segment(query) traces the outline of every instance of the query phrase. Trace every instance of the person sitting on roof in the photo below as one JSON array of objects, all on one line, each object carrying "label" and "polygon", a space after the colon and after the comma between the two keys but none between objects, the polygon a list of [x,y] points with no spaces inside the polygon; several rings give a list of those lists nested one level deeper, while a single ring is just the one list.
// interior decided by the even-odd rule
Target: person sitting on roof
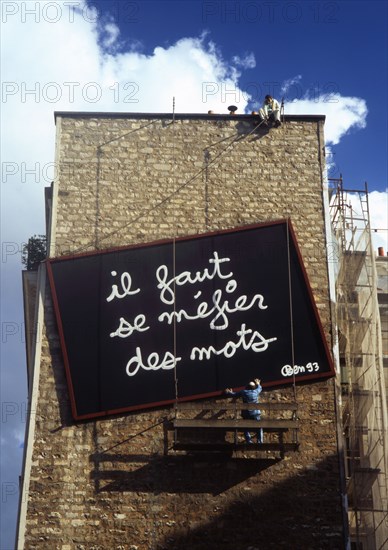
[{"label": "person sitting on roof", "polygon": [[267,123],[271,120],[275,122],[275,127],[281,126],[280,115],[280,106],[279,102],[270,95],[266,95],[264,101],[263,105],[259,112],[261,119]]},{"label": "person sitting on roof", "polygon": [[[261,393],[262,389],[260,382],[262,382],[257,378],[247,384],[246,388],[240,391],[236,392],[229,388],[225,390],[225,393],[231,396],[236,398],[241,397],[244,403],[258,403],[259,399],[259,394]],[[241,415],[244,419],[253,420],[259,421],[261,416],[261,410],[256,410],[247,409],[242,411]],[[258,443],[263,443],[263,431],[261,427],[257,431],[257,437]],[[247,430],[243,432],[247,443],[253,443],[252,438],[250,432]]]}]

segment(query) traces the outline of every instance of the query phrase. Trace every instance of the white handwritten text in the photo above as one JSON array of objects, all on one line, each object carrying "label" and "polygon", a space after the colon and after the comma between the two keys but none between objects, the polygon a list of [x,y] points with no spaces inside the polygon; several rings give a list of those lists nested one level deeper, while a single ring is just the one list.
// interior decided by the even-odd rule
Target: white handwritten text
[{"label": "white handwritten text", "polygon": [[[120,279],[121,287],[123,292],[120,295],[117,284],[113,284],[111,293],[107,299],[106,297],[106,301],[109,302],[116,298],[123,299],[125,296],[137,294],[140,290],[140,288],[135,290],[131,290],[132,280],[131,276],[128,272],[123,272]],[[112,277],[117,275],[117,271],[112,271],[111,273]]]},{"label": "white handwritten text", "polygon": [[[210,359],[211,355],[223,355],[227,358],[232,357],[236,352],[238,348],[242,346],[245,351],[251,350],[255,352],[263,352],[268,348],[268,344],[277,340],[277,337],[269,338],[264,338],[257,330],[247,329],[245,324],[241,324],[241,328],[236,334],[241,338],[236,342],[227,342],[224,347],[217,351],[212,345],[207,348],[194,347],[191,352],[190,359],[194,361],[197,357],[201,361],[204,359]],[[252,335],[247,342],[246,336],[252,334]]]},{"label": "white handwritten text", "polygon": [[225,279],[229,278],[234,274],[231,272],[225,275],[221,273],[221,263],[230,262],[230,258],[219,258],[218,254],[215,250],[213,253],[213,258],[209,258],[209,262],[214,264],[213,270],[211,273],[207,267],[202,272],[198,271],[194,274],[189,271],[184,271],[169,280],[168,279],[169,274],[167,265],[162,265],[156,270],[156,275],[158,282],[157,288],[161,289],[160,296],[161,301],[166,304],[174,304],[174,284],[178,286],[182,286],[188,283],[192,284],[206,280],[212,280],[217,276],[221,279]]}]

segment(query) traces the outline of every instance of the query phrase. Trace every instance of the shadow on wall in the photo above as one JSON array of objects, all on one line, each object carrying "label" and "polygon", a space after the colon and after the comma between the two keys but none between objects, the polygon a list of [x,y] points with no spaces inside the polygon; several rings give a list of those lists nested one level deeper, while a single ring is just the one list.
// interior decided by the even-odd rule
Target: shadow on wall
[{"label": "shadow on wall", "polygon": [[333,494],[330,504],[330,490],[326,486],[322,472],[309,472],[305,471],[258,495],[248,488],[242,487],[233,501],[216,516],[197,526],[185,525],[180,522],[180,528],[177,533],[167,537],[157,546],[158,550],[179,550],[184,548],[191,550],[277,550],[281,549],[294,550],[340,550],[344,548],[339,495]]},{"label": "shadow on wall", "polygon": [[[102,453],[94,453],[89,457],[94,466],[91,476],[98,494],[115,492],[140,494],[148,492],[153,503],[160,497],[159,506],[164,510],[155,514],[150,509],[149,524],[155,524],[152,550],[266,550],[270,549],[305,550],[331,549],[338,550],[344,548],[341,506],[338,485],[337,456],[329,457],[311,469],[292,468],[292,458],[284,460],[252,458],[248,459],[206,455],[196,456],[155,456]],[[274,475],[280,481],[273,487]],[[178,511],[175,517],[171,509]],[[104,463],[110,468],[105,471]]]},{"label": "shadow on wall", "polygon": [[269,133],[270,128],[266,125],[257,117],[251,117],[254,119],[251,121],[240,121],[236,124],[236,128],[241,140],[248,136],[253,141],[260,139]]},{"label": "shadow on wall", "polygon": [[[183,493],[187,494],[206,493],[215,496],[220,494],[254,476],[278,462],[278,459],[252,459],[238,458],[230,459],[221,455],[203,454],[199,456],[158,456],[154,458],[147,455],[121,454],[96,453],[90,457],[94,465],[91,477],[95,485],[96,492],[147,492],[158,493]],[[116,469],[104,469],[104,463],[117,465]],[[123,465],[127,464],[127,469],[122,469]],[[144,464],[139,467],[139,462]]]}]

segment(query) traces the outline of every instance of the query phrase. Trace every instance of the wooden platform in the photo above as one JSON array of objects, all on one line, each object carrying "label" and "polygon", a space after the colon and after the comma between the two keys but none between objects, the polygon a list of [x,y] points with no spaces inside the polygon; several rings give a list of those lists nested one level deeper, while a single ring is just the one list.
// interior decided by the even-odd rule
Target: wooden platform
[{"label": "wooden platform", "polygon": [[299,443],[260,443],[253,442],[249,444],[245,442],[233,443],[226,442],[224,443],[182,443],[176,442],[173,449],[178,450],[191,451],[222,452],[234,450],[249,451],[249,452],[256,451],[278,451],[282,454],[292,451],[294,452],[299,449]]},{"label": "wooden platform", "polygon": [[293,420],[259,420],[261,421],[242,419],[196,419],[176,418],[173,422],[174,428],[209,428],[229,430],[238,430],[243,431],[248,429],[255,430],[261,428],[266,431],[270,430],[277,431],[287,431],[290,429],[298,429],[298,422]]},{"label": "wooden platform", "polygon": [[[176,451],[197,452],[224,452],[229,453],[241,450],[245,452],[270,451],[277,451],[283,459],[285,452],[295,452],[299,449],[298,436],[299,422],[297,418],[297,403],[272,402],[253,404],[246,404],[235,402],[216,403],[202,402],[177,403],[174,407],[175,414],[170,424],[169,430],[173,433],[172,449]],[[262,429],[264,434],[264,442],[260,444],[254,441],[248,444],[245,440],[244,431],[252,431],[255,436],[258,429]],[[242,418],[241,413],[245,410],[258,410],[262,411],[260,421]]]}]

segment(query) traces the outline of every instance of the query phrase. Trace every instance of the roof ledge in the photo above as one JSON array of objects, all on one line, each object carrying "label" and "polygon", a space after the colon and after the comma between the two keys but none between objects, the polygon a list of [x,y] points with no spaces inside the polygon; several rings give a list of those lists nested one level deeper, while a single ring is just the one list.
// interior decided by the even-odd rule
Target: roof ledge
[{"label": "roof ledge", "polygon": [[[109,118],[116,119],[120,118],[133,119],[149,119],[171,120],[174,118],[177,120],[247,120],[257,119],[257,115],[248,114],[234,115],[230,114],[206,113],[154,113],[120,112],[100,112],[66,111],[54,111],[55,122],[59,117],[64,118]],[[284,115],[285,122],[304,122],[325,121],[325,115],[299,114],[301,115]]]}]

